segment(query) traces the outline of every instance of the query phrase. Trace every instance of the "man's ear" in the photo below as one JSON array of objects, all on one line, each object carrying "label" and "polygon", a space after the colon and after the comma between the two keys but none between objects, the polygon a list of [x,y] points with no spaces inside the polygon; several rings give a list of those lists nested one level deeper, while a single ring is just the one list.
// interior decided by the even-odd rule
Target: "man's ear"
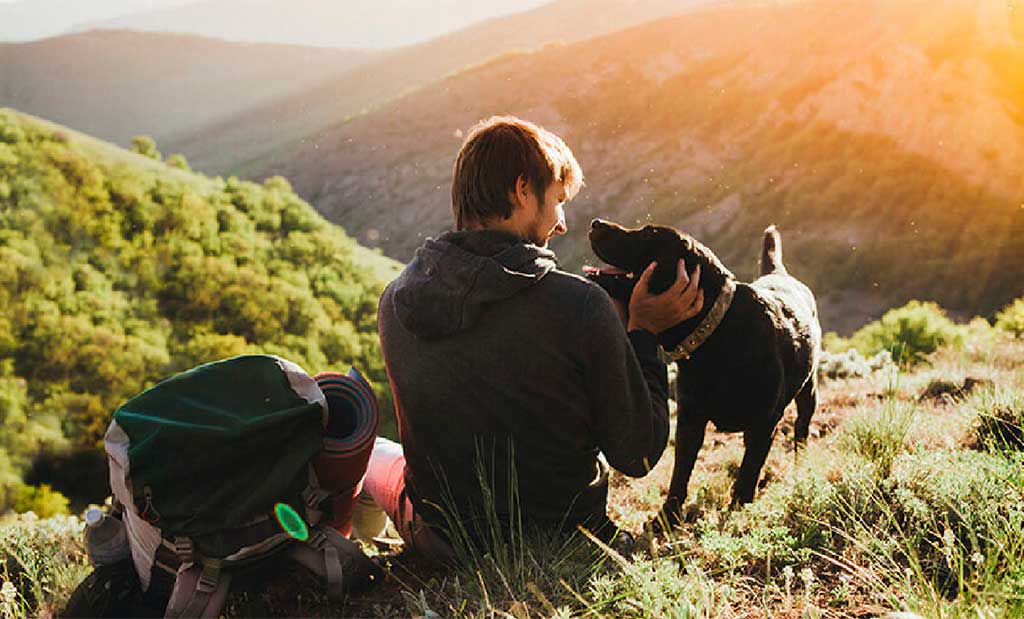
[{"label": "man's ear", "polygon": [[530,187],[529,183],[524,175],[519,175],[515,185],[515,189],[510,196],[512,204],[515,210],[526,205],[528,197],[528,192],[530,191]]},{"label": "man's ear", "polygon": [[517,182],[517,191],[521,197],[525,198],[527,196],[530,189],[530,186],[528,181],[524,175],[519,175]]}]

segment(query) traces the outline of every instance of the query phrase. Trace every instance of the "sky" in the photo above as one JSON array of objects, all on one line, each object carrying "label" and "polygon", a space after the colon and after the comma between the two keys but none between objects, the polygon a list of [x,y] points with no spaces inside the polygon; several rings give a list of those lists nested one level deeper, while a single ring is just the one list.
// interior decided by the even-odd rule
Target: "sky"
[{"label": "sky", "polygon": [[484,19],[530,9],[552,0],[358,0],[0,0],[0,42],[30,41],[62,34],[87,26],[191,33],[237,41],[256,41],[380,49],[408,44],[435,37]]},{"label": "sky", "polygon": [[151,10],[164,7],[181,6],[194,0],[0,0],[0,41],[19,41],[32,40],[60,34],[69,30],[76,24],[101,19],[107,19],[133,12]]}]

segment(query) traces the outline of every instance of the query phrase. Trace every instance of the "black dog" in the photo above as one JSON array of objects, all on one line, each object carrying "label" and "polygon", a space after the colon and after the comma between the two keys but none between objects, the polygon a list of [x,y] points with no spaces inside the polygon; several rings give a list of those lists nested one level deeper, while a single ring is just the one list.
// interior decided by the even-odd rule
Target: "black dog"
[{"label": "black dog", "polygon": [[765,231],[761,262],[761,277],[749,284],[739,282],[708,248],[674,228],[648,225],[640,229],[626,229],[612,223],[594,219],[589,236],[595,255],[617,269],[613,271],[593,271],[587,274],[613,296],[628,303],[635,281],[652,260],[658,262],[649,284],[652,294],[666,291],[675,280],[679,258],[685,260],[689,272],[699,263],[705,302],[700,314],[658,335],[661,345],[678,363],[677,401],[679,405],[673,475],[663,513],[670,523],[678,522],[696,457],[703,442],[707,422],[712,420],[719,431],[744,433],[745,452],[733,490],[732,505],[752,502],[760,473],[772,443],[774,431],[787,405],[796,399],[798,414],[794,432],[797,449],[805,443],[816,404],[817,370],[821,339],[815,300],[809,288],[788,274],[782,263],[781,240],[774,226]]}]

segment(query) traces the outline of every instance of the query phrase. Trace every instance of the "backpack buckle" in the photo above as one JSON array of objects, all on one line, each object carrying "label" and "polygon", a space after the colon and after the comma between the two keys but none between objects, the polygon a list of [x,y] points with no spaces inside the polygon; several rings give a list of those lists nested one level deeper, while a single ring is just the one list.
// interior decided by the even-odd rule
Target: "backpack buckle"
[{"label": "backpack buckle", "polygon": [[173,541],[174,547],[174,551],[180,562],[184,564],[193,563],[195,558],[194,545],[191,539],[186,537],[175,537]]},{"label": "backpack buckle", "polygon": [[220,578],[220,572],[219,568],[209,565],[205,565],[198,579],[196,588],[198,592],[205,593],[211,593],[217,589]]},{"label": "backpack buckle", "polygon": [[318,527],[313,529],[306,543],[311,547],[320,550],[327,544],[328,540],[327,535]]},{"label": "backpack buckle", "polygon": [[309,486],[307,486],[303,491],[301,497],[307,508],[318,511],[322,511],[320,508],[323,501],[330,497],[331,493],[326,490]]},{"label": "backpack buckle", "polygon": [[323,502],[332,496],[330,492],[315,486],[310,485],[303,490],[300,497],[306,508],[306,519],[311,524],[317,524],[323,517],[324,513]]}]

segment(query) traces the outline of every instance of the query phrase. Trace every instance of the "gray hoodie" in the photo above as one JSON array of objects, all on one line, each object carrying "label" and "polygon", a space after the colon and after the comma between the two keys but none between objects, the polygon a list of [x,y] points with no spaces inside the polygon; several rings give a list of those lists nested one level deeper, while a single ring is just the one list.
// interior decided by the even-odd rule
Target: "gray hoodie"
[{"label": "gray hoodie", "polygon": [[[641,330],[627,335],[607,294],[587,279],[558,270],[554,254],[506,232],[483,230],[458,232],[428,240],[381,298],[378,317],[381,343],[396,402],[401,439],[405,451],[407,491],[416,509],[429,523],[445,528],[445,512],[472,530],[486,504],[504,519],[518,506],[525,521],[548,527],[606,523],[607,473],[598,456],[602,451],[610,465],[630,476],[642,476],[657,462],[667,442],[667,379],[654,336]],[[481,477],[492,492],[481,492]]]}]

